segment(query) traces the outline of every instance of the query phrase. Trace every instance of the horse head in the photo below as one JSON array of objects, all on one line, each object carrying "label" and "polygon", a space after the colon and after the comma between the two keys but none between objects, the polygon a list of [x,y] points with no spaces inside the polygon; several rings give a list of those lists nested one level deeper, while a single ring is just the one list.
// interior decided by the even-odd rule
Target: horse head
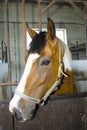
[{"label": "horse head", "polygon": [[[15,91],[15,93],[11,101],[10,100],[9,108],[10,112],[12,112],[18,120],[23,121],[29,120],[33,118],[35,115],[42,98],[44,97],[44,96],[53,85],[55,82],[58,76],[59,67],[60,65],[59,48],[58,39],[56,36],[55,30],[55,26],[52,20],[48,18],[47,27],[47,32],[40,32],[39,34],[37,33],[29,27],[28,28],[29,35],[31,36],[32,40],[29,45],[28,54],[26,65],[21,79]],[[64,49],[62,46],[62,50],[61,57],[65,56],[64,55]]]}]

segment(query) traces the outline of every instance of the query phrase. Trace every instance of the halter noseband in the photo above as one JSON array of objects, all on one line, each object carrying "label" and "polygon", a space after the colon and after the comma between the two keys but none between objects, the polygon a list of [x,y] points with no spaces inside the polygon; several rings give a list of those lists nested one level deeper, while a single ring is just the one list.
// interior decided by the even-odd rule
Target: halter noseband
[{"label": "halter noseband", "polygon": [[[28,96],[24,94],[18,90],[16,88],[15,93],[21,97],[22,98],[28,101],[32,102],[36,104],[41,104],[42,107],[46,102],[48,98],[51,94],[54,90],[55,92],[56,87],[61,85],[62,80],[59,78],[59,79],[57,78],[55,82],[52,86],[46,93],[42,98],[43,99],[32,98],[34,97]],[[64,73],[63,68],[63,64],[61,56],[61,48],[59,43],[59,66],[58,73],[58,77],[60,77],[61,74],[66,77],[69,77]]]},{"label": "halter noseband", "polygon": [[56,80],[54,84],[52,86],[46,93],[42,99],[32,98],[34,97],[28,96],[24,94],[18,90],[16,88],[15,93],[21,97],[22,98],[26,100],[37,104],[41,104],[41,106],[45,105],[46,102],[48,98],[55,89],[55,88],[61,84],[61,80]]}]

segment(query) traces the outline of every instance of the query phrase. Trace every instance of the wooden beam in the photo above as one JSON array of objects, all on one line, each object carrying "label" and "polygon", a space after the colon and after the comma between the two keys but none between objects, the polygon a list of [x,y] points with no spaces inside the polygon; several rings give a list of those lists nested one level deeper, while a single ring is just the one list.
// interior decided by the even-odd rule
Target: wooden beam
[{"label": "wooden beam", "polygon": [[49,2],[49,5],[45,7],[42,11],[42,14],[44,14],[51,6],[57,2],[57,0],[53,0],[50,4]]},{"label": "wooden beam", "polygon": [[84,17],[84,13],[83,12],[74,2],[74,0],[68,0],[68,1],[72,6],[78,14],[82,17]]},{"label": "wooden beam", "polygon": [[83,11],[85,15],[85,19],[87,22],[87,1],[85,2],[84,3],[84,10]]},{"label": "wooden beam", "polygon": [[17,86],[19,84],[17,83],[1,83],[0,86],[1,87],[13,86]]},{"label": "wooden beam", "polygon": [[57,2],[62,2],[60,1],[65,2],[69,2],[78,14],[82,17],[84,17],[84,13],[82,12],[78,6],[76,6],[75,2],[87,2],[87,1],[78,0],[80,1],[72,0],[52,0],[52,2],[47,5],[49,6],[47,6],[42,10],[42,14],[44,14],[51,6]]}]

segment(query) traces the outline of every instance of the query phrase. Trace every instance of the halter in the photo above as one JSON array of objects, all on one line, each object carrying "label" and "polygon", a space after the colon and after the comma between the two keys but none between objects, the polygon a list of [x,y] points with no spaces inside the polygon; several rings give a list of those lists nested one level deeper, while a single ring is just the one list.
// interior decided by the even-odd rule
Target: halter
[{"label": "halter", "polygon": [[[64,73],[64,71],[63,71],[63,62],[62,62],[62,55],[61,52],[62,50],[61,50],[60,43],[59,43],[59,69],[58,69],[58,76],[55,82],[54,83],[51,88],[46,92],[46,94],[42,97],[42,99],[38,99],[30,96],[28,96],[19,91],[19,90],[16,89],[15,91],[16,94],[19,95],[22,98],[30,102],[36,103],[35,104],[41,104],[41,106],[45,105],[46,102],[48,98],[54,90],[55,91],[55,89],[57,88],[57,86],[60,86],[62,81],[62,79],[60,77],[61,77],[61,74],[66,77],[69,77]],[[60,41],[61,42],[61,41]]]}]

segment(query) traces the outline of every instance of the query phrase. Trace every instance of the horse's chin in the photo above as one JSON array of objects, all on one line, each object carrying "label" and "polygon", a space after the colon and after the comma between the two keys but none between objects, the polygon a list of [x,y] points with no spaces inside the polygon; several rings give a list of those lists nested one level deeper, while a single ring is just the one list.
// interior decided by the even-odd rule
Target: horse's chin
[{"label": "horse's chin", "polygon": [[26,119],[27,118],[23,119],[24,122],[33,120],[35,117],[35,115],[31,115],[30,117]]},{"label": "horse's chin", "polygon": [[30,121],[34,119],[36,117],[34,116],[33,116],[28,119],[25,118],[19,121],[20,122],[22,123]]},{"label": "horse's chin", "polygon": [[27,122],[33,120],[35,117],[35,115],[33,115],[28,118],[26,118],[19,120],[16,118],[17,121],[21,123]]}]

